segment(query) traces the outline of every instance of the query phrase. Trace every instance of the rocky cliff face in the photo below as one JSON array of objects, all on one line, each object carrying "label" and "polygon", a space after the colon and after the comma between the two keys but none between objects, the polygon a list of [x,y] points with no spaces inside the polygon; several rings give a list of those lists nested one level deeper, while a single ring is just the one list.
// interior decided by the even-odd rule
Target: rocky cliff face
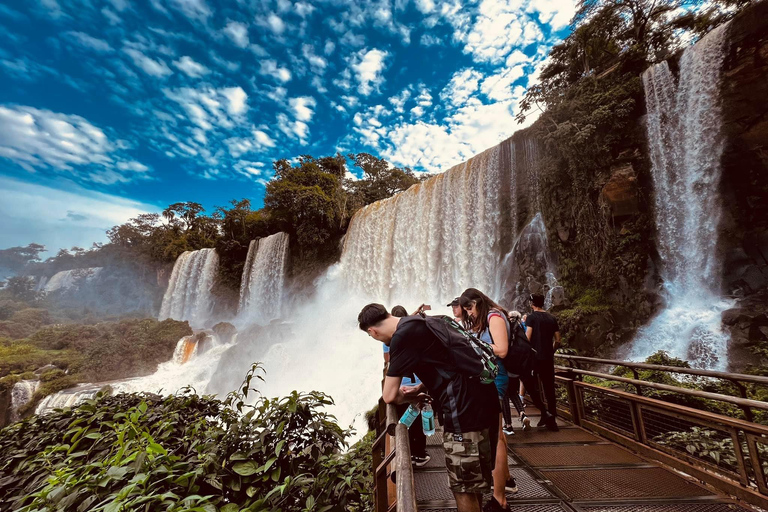
[{"label": "rocky cliff face", "polygon": [[724,261],[724,292],[737,298],[736,307],[723,313],[723,321],[730,328],[732,340],[729,350],[733,366],[737,368],[749,363],[758,365],[767,361],[755,359],[755,354],[762,351],[763,358],[767,355],[768,337],[768,244],[768,2],[760,2],[739,15],[729,26],[728,52],[723,71],[724,79],[722,92],[724,124],[727,143],[723,159],[723,180],[721,186],[725,214],[720,242]]}]

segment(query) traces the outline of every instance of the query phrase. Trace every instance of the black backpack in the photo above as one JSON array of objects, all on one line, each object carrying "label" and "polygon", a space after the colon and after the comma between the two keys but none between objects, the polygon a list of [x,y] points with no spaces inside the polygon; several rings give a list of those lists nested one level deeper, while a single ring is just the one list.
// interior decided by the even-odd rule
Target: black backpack
[{"label": "black backpack", "polygon": [[500,370],[491,347],[467,331],[450,316],[425,316],[426,325],[445,347],[457,371],[466,375],[479,378],[481,382],[488,384],[493,383]]},{"label": "black backpack", "polygon": [[504,367],[509,373],[521,376],[529,376],[533,374],[534,370],[536,355],[536,351],[531,345],[527,337],[525,330],[519,321],[511,322],[511,333],[509,337],[509,346],[507,355],[503,360]]}]

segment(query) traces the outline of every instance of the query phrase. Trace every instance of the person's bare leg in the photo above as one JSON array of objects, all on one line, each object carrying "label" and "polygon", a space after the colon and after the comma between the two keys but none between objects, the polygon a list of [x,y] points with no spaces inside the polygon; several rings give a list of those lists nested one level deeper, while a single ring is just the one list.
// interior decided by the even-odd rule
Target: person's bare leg
[{"label": "person's bare leg", "polygon": [[499,418],[499,434],[497,442],[497,448],[494,469],[492,473],[493,481],[494,485],[493,494],[498,503],[505,507],[506,503],[505,483],[509,476],[509,470],[507,462],[507,445],[506,438],[502,430],[502,417],[500,413]]},{"label": "person's bare leg", "polygon": [[457,506],[457,512],[481,512],[481,507],[482,495],[473,493],[461,493],[453,492]]}]

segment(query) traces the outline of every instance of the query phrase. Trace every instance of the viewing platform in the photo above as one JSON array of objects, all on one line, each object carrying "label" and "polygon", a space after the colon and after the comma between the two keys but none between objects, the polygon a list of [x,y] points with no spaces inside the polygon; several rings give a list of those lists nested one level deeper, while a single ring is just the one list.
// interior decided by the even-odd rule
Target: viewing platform
[{"label": "viewing platform", "polygon": [[[530,405],[525,409],[532,421],[532,428],[524,433],[517,418],[513,420],[515,435],[507,436],[509,472],[516,479],[519,491],[506,494],[512,511],[533,512],[718,512],[768,509],[767,471],[768,467],[768,427],[758,423],[644,396],[659,386],[674,388],[676,393],[689,398],[734,406],[737,415],[750,417],[768,411],[768,403],[746,398],[748,386],[768,386],[768,378],[625,362],[566,356],[557,376],[560,416],[558,433],[535,427],[541,413]],[[423,468],[412,468],[405,426],[397,424],[392,407],[388,407],[388,418],[381,417],[380,434],[374,447],[374,469],[376,473],[376,511],[455,511],[455,502],[449,488],[440,433],[428,438],[429,463]],[[745,391],[738,397],[626,378],[575,367],[590,365],[604,365],[616,367],[618,362],[636,372],[647,369],[708,379],[727,379]],[[608,386],[584,382],[586,375],[594,382],[599,376]],[[635,388],[633,393],[618,388],[621,383]],[[397,452],[407,455],[401,459]]]}]

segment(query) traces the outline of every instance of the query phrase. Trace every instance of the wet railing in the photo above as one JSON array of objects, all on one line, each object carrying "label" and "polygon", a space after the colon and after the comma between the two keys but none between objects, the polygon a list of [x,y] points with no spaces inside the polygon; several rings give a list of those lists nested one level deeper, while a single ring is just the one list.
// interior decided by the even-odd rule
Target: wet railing
[{"label": "wet railing", "polygon": [[[768,508],[768,427],[754,420],[768,417],[768,402],[748,398],[747,385],[768,386],[768,378],[757,376],[574,356],[557,356],[569,366],[557,366],[558,406],[564,416],[581,426],[648,457],[659,461],[702,480],[723,491],[764,508]],[[675,385],[677,380],[667,379],[668,383],[651,382],[641,378],[641,370],[652,370],[656,375],[679,374],[727,381],[735,385],[741,397]],[[630,368],[635,379],[584,369],[588,365]]]},{"label": "wet railing", "polygon": [[395,511],[402,512],[417,512],[416,497],[407,427],[398,422],[395,406],[386,404],[381,399],[377,410],[376,427],[377,436],[373,446],[374,499],[375,512]]}]

